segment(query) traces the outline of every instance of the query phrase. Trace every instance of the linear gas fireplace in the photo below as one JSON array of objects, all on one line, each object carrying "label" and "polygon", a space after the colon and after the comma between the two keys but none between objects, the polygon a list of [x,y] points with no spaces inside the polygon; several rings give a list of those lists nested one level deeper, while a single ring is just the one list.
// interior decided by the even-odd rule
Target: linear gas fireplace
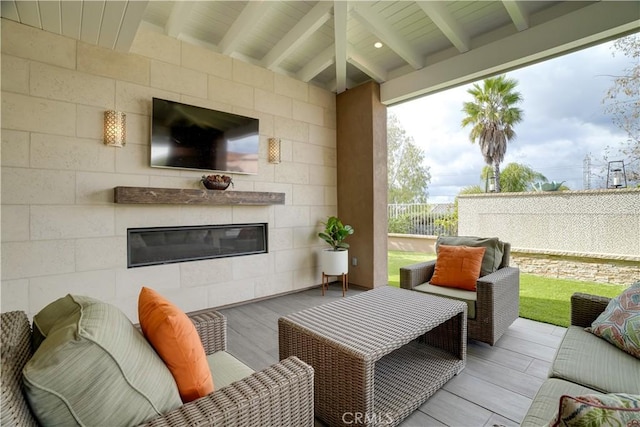
[{"label": "linear gas fireplace", "polygon": [[267,230],[267,223],[248,224],[216,225],[142,228],[131,228],[127,230],[127,262],[129,268],[136,267],[215,258],[247,255],[264,253],[268,253]]}]

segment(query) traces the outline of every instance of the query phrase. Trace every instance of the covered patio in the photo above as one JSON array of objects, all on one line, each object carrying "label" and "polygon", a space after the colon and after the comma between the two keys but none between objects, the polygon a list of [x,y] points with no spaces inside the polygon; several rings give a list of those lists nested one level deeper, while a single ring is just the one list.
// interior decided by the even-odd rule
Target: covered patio
[{"label": "covered patio", "polygon": [[[151,286],[186,313],[219,306],[228,319],[230,351],[257,371],[278,361],[278,317],[342,297],[342,292],[334,287],[321,297],[318,228],[327,217],[335,214],[358,230],[351,240],[350,255],[358,259],[349,272],[350,295],[387,285],[386,106],[391,105],[638,31],[639,10],[635,2],[509,1],[469,2],[279,2],[2,1],[2,311],[23,311],[30,319],[53,301],[70,293],[104,301],[133,323],[138,323],[137,299],[142,286]],[[161,188],[168,193],[201,193],[200,171],[156,169],[149,166],[151,103],[154,96],[259,119],[259,174],[234,176],[235,192],[277,192],[283,196],[277,205],[210,204],[114,202],[114,188]],[[519,319],[493,347],[469,341],[467,366],[401,425],[518,425],[546,374],[564,329]],[[251,223],[268,224],[269,250],[261,254],[130,268],[127,263],[127,231],[132,228]],[[103,144],[104,111],[118,110],[127,116],[127,147],[117,148]],[[268,139],[281,141],[281,162],[269,162]]]},{"label": "covered patio", "polygon": [[[468,342],[466,367],[461,373],[449,381],[426,402],[399,425],[404,427],[425,426],[516,426],[520,424],[536,392],[546,378],[557,347],[566,328],[520,318],[511,325],[503,337],[493,346],[471,340]],[[332,284],[323,298],[319,289],[315,289],[226,308],[220,310],[228,319],[228,343],[229,351],[240,356],[243,361],[257,371],[278,362],[278,318],[302,310],[342,298],[340,285]],[[365,290],[351,287],[347,295],[355,295]],[[316,426],[325,425],[316,419]]]}]

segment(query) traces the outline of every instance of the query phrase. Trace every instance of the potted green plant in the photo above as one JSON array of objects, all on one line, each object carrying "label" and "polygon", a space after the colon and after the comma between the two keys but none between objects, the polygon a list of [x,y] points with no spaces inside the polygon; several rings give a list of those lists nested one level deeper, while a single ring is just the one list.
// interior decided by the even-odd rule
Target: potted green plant
[{"label": "potted green plant", "polygon": [[341,220],[335,216],[331,216],[323,224],[325,227],[324,231],[317,233],[319,237],[329,244],[332,247],[323,251],[321,255],[321,264],[322,272],[326,275],[340,275],[348,273],[348,263],[349,257],[348,252],[349,244],[345,242],[346,238],[355,232],[352,226],[343,224]]}]

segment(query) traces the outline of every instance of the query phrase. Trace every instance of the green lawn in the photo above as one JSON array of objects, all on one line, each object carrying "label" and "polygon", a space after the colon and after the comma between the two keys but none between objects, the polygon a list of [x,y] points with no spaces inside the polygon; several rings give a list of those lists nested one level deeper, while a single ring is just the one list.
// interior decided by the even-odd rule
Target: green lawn
[{"label": "green lawn", "polygon": [[416,252],[388,251],[388,284],[398,287],[399,285],[399,271],[400,267],[430,260],[435,259],[435,254],[428,254]]},{"label": "green lawn", "polygon": [[[615,296],[622,292],[626,287],[625,285],[613,285],[564,279],[549,278],[521,273],[520,278],[520,317],[566,327],[570,322],[570,296],[575,292],[580,292],[611,297]],[[388,251],[388,273],[390,285],[399,286],[399,267],[435,258],[435,254],[429,254],[410,252]]]}]

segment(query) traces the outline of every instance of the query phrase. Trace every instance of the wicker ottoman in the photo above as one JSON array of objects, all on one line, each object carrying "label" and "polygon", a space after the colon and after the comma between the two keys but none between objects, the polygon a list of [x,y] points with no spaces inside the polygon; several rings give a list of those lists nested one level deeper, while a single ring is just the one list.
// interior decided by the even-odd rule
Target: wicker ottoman
[{"label": "wicker ottoman", "polygon": [[281,359],[294,355],[313,366],[315,373],[314,379],[315,415],[329,425],[397,425],[455,375],[464,368],[466,360],[466,304],[462,302],[407,290],[386,286],[279,318],[279,355]]}]

